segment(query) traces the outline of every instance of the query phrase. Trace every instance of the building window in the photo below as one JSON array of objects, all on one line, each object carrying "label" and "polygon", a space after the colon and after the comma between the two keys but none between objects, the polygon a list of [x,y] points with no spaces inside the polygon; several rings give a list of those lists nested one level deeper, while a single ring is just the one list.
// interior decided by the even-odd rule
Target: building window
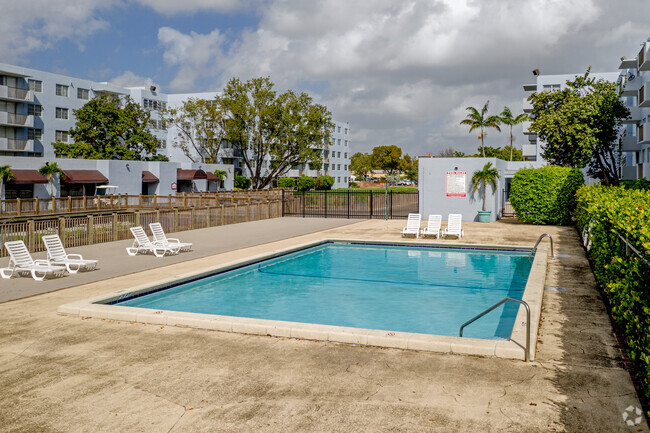
[{"label": "building window", "polygon": [[149,110],[160,111],[166,109],[166,102],[157,100],[148,99],[144,98],[143,101],[143,107],[145,110]]},{"label": "building window", "polygon": [[341,165],[339,164],[337,164],[337,170],[340,170],[341,169]]},{"label": "building window", "polygon": [[341,151],[337,152],[337,157],[340,158],[341,156],[341,152],[339,152]]},{"label": "building window", "polygon": [[68,143],[68,133],[67,131],[63,131],[57,130],[55,135],[56,139],[57,142]]},{"label": "building window", "polygon": [[345,145],[347,148],[348,144],[348,140],[345,140]]},{"label": "building window", "polygon": [[340,177],[337,177],[337,182],[340,183]]},{"label": "building window", "polygon": [[345,153],[344,154],[344,158],[346,158],[346,160],[348,156],[347,152]]},{"label": "building window", "polygon": [[344,130],[344,134],[346,134],[347,136],[348,132],[348,128],[345,128]]},{"label": "building window", "polygon": [[543,91],[558,91],[561,89],[561,85],[559,84],[546,84],[548,85],[543,85]]},{"label": "building window", "polygon": [[68,97],[69,90],[69,86],[58,84],[56,86],[56,95],[59,96]]},{"label": "building window", "polygon": [[152,129],[162,130],[166,130],[166,122],[156,119],[150,119],[149,122],[148,126]]},{"label": "building window", "polygon": [[338,133],[342,132],[341,131],[341,127],[339,125],[338,127]]},{"label": "building window", "polygon": [[31,104],[29,105],[28,106],[28,114],[30,115],[37,116],[41,116],[42,114],[42,106],[38,104]]},{"label": "building window", "polygon": [[77,97],[78,99],[89,100],[89,89],[78,88],[77,91]]},{"label": "building window", "polygon": [[338,145],[341,145],[341,139],[338,139]]},{"label": "building window", "polygon": [[28,79],[29,90],[40,93],[42,92],[42,81],[36,80]]},{"label": "building window", "polygon": [[63,119],[67,120],[69,118],[68,109],[66,108],[57,107],[56,110],[56,118],[59,119]]},{"label": "building window", "polygon": [[43,133],[42,129],[28,129],[28,139],[31,140],[42,140],[42,133]]}]

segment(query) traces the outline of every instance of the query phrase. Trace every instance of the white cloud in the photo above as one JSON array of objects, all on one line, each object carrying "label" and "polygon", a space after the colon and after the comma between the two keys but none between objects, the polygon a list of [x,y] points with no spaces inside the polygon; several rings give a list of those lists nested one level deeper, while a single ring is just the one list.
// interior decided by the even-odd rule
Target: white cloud
[{"label": "white cloud", "polygon": [[186,14],[192,14],[201,11],[228,12],[243,8],[247,2],[235,0],[186,0],[182,1],[174,0],[134,0],[139,4],[150,7],[156,12],[167,15]]},{"label": "white cloud", "polygon": [[143,87],[147,88],[155,83],[152,78],[139,76],[131,71],[126,70],[122,75],[113,78],[109,80],[110,83],[118,86],[125,87]]},{"label": "white cloud", "polygon": [[3,42],[0,46],[0,57],[6,62],[15,62],[23,56],[32,51],[48,49],[58,42],[64,39],[70,40],[77,44],[80,50],[84,49],[83,42],[84,38],[98,31],[105,30],[109,27],[109,23],[97,16],[98,12],[121,4],[121,0],[31,0],[27,2],[9,1],[2,4],[2,14],[0,14],[0,38]]}]

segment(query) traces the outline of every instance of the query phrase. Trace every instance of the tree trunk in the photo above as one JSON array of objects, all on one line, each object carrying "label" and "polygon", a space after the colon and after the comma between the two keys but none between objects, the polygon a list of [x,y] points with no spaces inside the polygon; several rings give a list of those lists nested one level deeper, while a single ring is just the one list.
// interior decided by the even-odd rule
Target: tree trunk
[{"label": "tree trunk", "polygon": [[487,182],[483,181],[483,211],[486,211],[486,183]]}]

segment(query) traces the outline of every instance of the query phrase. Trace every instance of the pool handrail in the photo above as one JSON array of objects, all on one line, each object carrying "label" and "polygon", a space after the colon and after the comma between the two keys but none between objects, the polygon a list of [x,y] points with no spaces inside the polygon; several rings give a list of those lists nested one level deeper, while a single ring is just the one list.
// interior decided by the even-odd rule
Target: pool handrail
[{"label": "pool handrail", "polygon": [[543,233],[538,239],[535,244],[528,257],[529,259],[531,258],[533,253],[536,252],[537,248],[541,241],[544,237],[548,237],[550,241],[551,251],[551,257],[554,257],[553,246],[553,240],[550,234],[546,233]]},{"label": "pool handrail", "polygon": [[506,297],[500,301],[464,323],[461,325],[459,335],[463,338],[463,331],[466,326],[472,323],[495,309],[501,305],[509,301],[513,301],[518,303],[524,306],[526,310],[526,314],[527,318],[526,323],[526,337],[525,356],[525,360],[527,363],[530,359],[530,307],[525,301],[515,298],[510,297]]}]

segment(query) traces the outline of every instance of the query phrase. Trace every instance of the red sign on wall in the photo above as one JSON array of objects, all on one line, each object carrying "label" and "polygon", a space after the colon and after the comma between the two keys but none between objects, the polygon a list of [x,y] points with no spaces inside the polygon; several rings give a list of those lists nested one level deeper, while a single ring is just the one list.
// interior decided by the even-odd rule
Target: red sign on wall
[{"label": "red sign on wall", "polygon": [[467,172],[449,171],[446,174],[446,197],[466,197],[466,180]]}]

